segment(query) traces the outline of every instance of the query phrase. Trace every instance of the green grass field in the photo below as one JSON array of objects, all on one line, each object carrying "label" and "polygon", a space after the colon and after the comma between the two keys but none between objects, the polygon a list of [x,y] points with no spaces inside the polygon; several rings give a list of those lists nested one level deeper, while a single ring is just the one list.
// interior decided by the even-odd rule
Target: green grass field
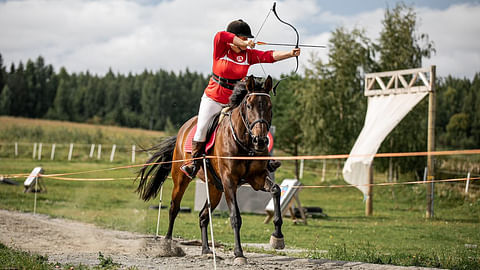
[{"label": "green grass field", "polygon": [[[289,218],[285,218],[283,228],[287,247],[305,249],[305,253],[300,255],[309,258],[322,258],[413,266],[424,266],[454,269],[480,269],[480,206],[478,185],[472,185],[469,196],[462,194],[465,183],[435,184],[435,219],[425,219],[426,204],[425,185],[406,185],[374,187],[373,216],[366,218],[362,193],[354,188],[334,188],[304,189],[299,193],[303,206],[319,206],[327,214],[328,218],[308,218],[308,225],[294,224]],[[83,178],[132,178],[127,180],[105,181],[73,181],[42,179],[47,188],[47,193],[39,193],[36,211],[43,214],[91,223],[108,228],[151,234],[155,234],[157,211],[149,208],[153,205],[158,205],[158,198],[149,202],[142,202],[134,192],[136,186],[133,180],[136,168],[129,168],[69,176]],[[107,161],[74,160],[70,162],[63,160],[34,160],[30,157],[10,158],[0,157],[0,175],[10,175],[30,172],[35,166],[42,166],[47,174],[73,172],[111,168],[129,164],[121,160],[111,163]],[[34,194],[23,192],[23,187],[0,184],[0,209],[33,212]],[[274,224],[263,224],[264,215],[244,214],[241,235],[243,243],[268,243]],[[198,224],[198,212],[178,214],[173,236],[189,239],[201,239]],[[307,185],[325,185],[344,184],[343,180],[336,178],[335,163],[329,163],[325,182],[320,182],[321,169],[312,162],[307,162],[302,184]],[[215,239],[229,247],[233,246],[233,235],[228,216],[223,214],[213,216]],[[285,162],[276,174],[277,180],[293,177],[293,163]],[[182,203],[184,207],[194,208],[194,183],[187,190]],[[166,180],[163,192],[163,205],[169,205],[172,186],[171,178]],[[166,233],[169,212],[163,209],[160,224],[160,235]],[[384,182],[385,175],[376,173],[376,182]],[[411,181],[410,176],[402,175],[402,181]],[[20,178],[16,180],[22,183],[25,178]]]}]

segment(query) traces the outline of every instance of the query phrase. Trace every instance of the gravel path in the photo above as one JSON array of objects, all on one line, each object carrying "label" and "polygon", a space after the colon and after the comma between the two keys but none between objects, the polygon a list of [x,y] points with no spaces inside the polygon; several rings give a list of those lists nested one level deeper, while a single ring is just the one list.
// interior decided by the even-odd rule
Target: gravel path
[{"label": "gravel path", "polygon": [[[188,245],[180,240],[174,241],[173,250],[179,254],[184,252],[184,256],[170,257],[164,257],[166,248],[169,243],[162,239],[156,240],[151,236],[128,232],[103,229],[92,225],[79,222],[49,217],[44,215],[0,210],[0,242],[8,246],[18,249],[48,256],[49,261],[62,263],[79,264],[94,266],[99,264],[98,255],[101,251],[105,257],[111,257],[115,263],[121,264],[120,269],[125,269],[134,266],[140,269],[213,269],[213,258],[200,255],[201,250],[199,246]],[[374,270],[381,269],[397,270],[412,269],[428,269],[415,267],[402,267],[387,265],[379,265],[356,262],[343,262],[339,261],[299,259],[290,257],[256,253],[245,253],[249,264],[240,267],[233,264],[233,253],[219,248],[217,252],[217,269],[276,269],[280,270],[293,269],[370,269]]]}]

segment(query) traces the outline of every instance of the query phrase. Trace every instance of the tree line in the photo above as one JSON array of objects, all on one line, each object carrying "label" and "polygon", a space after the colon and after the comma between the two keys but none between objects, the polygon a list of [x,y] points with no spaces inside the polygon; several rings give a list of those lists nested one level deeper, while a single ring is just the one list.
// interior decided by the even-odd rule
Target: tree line
[{"label": "tree line", "polygon": [[[328,44],[328,62],[323,62],[313,55],[304,75],[294,74],[280,84],[277,96],[273,98],[274,106],[274,124],[277,128],[276,147],[292,155],[319,153],[332,154],[349,153],[363,125],[368,100],[363,95],[365,73],[422,67],[422,61],[435,53],[434,44],[425,33],[418,33],[417,16],[413,8],[401,3],[385,11],[379,40],[373,41],[366,37],[364,30],[355,28],[351,30],[340,27],[333,32]],[[69,73],[62,67],[57,74],[51,65],[46,65],[42,57],[16,65],[12,64],[7,71],[0,54],[0,114],[36,118],[43,118],[173,131],[197,113],[201,95],[208,82],[209,76],[187,70],[177,73],[160,70],[155,72],[145,71],[140,74],[115,74],[110,70],[103,77],[88,73]],[[480,72],[473,79],[448,77],[437,79],[436,149],[480,148]],[[396,152],[425,151],[427,134],[427,112],[428,102],[425,98],[406,117],[383,142],[380,152]],[[409,158],[393,161],[397,173],[414,169],[421,171],[426,164],[421,158]],[[393,166],[386,158],[375,163],[377,168],[386,169]]]},{"label": "tree line", "polygon": [[11,64],[9,71],[4,65],[0,54],[0,114],[33,118],[41,118],[70,121],[144,128],[158,130],[173,129],[180,126],[184,121],[197,113],[201,95],[208,81],[208,77],[198,73],[186,70],[177,74],[163,70],[159,70],[155,72],[149,71],[134,75],[115,74],[110,70],[103,76],[94,75],[89,73],[68,73],[66,69],[62,67],[57,74],[52,65],[46,65],[43,57],[39,56],[35,61],[29,60],[25,65],[21,62],[17,65]]},{"label": "tree line", "polygon": [[[425,33],[418,33],[417,16],[413,8],[401,3],[385,11],[379,40],[373,41],[366,37],[364,30],[339,28],[333,32],[328,44],[328,62],[323,62],[313,55],[304,76],[295,76],[281,85],[274,109],[274,123],[277,128],[276,146],[293,155],[299,155],[312,153],[339,154],[349,153],[363,126],[367,105],[367,99],[363,94],[365,73],[417,68],[422,67],[422,61],[435,53],[434,44]],[[437,78],[436,86],[436,149],[480,148],[480,72],[472,79],[451,77]],[[383,142],[379,152],[406,152],[427,151],[427,117],[428,101],[426,97],[408,114]],[[375,168],[381,170],[389,170],[398,177],[399,173],[417,171],[417,176],[421,176],[426,165],[426,157],[413,157],[398,159],[375,159]]]}]

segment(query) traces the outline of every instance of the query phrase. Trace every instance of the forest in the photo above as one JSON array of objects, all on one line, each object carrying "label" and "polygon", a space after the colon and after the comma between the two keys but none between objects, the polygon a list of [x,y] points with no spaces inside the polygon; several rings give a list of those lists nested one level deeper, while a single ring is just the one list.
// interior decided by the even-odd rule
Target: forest
[{"label": "forest", "polygon": [[[422,60],[429,58],[435,53],[435,44],[429,38],[427,33],[418,33],[418,19],[414,9],[403,4],[398,5],[385,11],[380,38],[374,41],[370,40],[362,29],[336,28],[328,42],[328,61],[323,62],[313,54],[303,73],[292,74],[280,84],[277,96],[272,98],[274,105],[274,124],[276,128],[276,148],[293,155],[318,153],[331,154],[344,154],[349,152],[362,128],[368,101],[363,93],[365,73],[422,67]],[[88,71],[77,73],[68,72],[66,68],[60,67],[58,71],[41,56],[25,63],[13,63],[7,68],[0,53],[0,115],[48,119],[142,128],[174,132],[184,122],[197,113],[201,95],[209,80],[209,75],[187,70],[177,73],[160,69],[155,71],[146,70],[139,74],[116,74],[110,70],[104,75],[92,74]],[[437,78],[436,149],[465,149],[480,148],[480,72],[472,78],[457,78],[450,76]],[[421,151],[426,150],[428,99],[424,100],[416,106],[382,144],[380,152],[398,152]],[[421,168],[416,158],[401,162],[401,169]]]}]

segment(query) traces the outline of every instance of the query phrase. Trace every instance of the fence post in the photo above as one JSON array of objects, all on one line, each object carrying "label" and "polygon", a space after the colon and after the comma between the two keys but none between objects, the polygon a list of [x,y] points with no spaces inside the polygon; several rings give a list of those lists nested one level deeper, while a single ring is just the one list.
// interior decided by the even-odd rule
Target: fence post
[{"label": "fence post", "polygon": [[325,181],[326,169],[326,159],[323,159],[323,163],[322,174],[321,182],[324,182]]},{"label": "fence post", "polygon": [[54,160],[55,152],[56,145],[54,142],[52,145],[51,156],[51,160]]},{"label": "fence post", "polygon": [[[427,163],[428,171],[427,180],[434,180],[435,176],[435,157],[430,153],[435,151],[435,127],[436,105],[436,84],[435,86],[436,78],[436,66],[432,65],[430,69],[430,88],[428,100],[428,119],[427,142]],[[431,185],[427,185],[427,201],[426,218],[434,218],[434,182],[432,182]]]},{"label": "fence post", "polygon": [[369,166],[368,179],[367,193],[366,202],[365,215],[367,216],[371,216],[373,212],[373,188],[374,176],[373,163]]},{"label": "fence post", "polygon": [[110,162],[113,162],[116,148],[116,144],[113,144],[110,157]]},{"label": "fence post", "polygon": [[132,155],[131,162],[134,163],[135,163],[135,156],[136,146],[134,145],[132,145]]},{"label": "fence post", "polygon": [[304,163],[304,159],[301,159],[300,163],[300,167],[299,178],[302,179],[303,177]]},{"label": "fence post", "polygon": [[15,142],[15,157],[19,156],[18,155],[18,142]]},{"label": "fence post", "polygon": [[36,155],[37,143],[34,143],[33,148],[33,153],[32,158],[35,159]]},{"label": "fence post", "polygon": [[70,143],[70,145],[68,157],[68,161],[71,161],[72,156],[73,152],[73,143]]},{"label": "fence post", "polygon": [[467,175],[467,178],[465,190],[465,194],[467,195],[468,193],[470,181],[470,170]]},{"label": "fence post", "polygon": [[38,150],[38,160],[41,160],[42,150],[43,143],[39,143]]},{"label": "fence post", "polygon": [[97,146],[98,150],[96,151],[98,151],[97,155],[97,159],[100,159],[101,157],[101,144],[98,144],[98,148]]},{"label": "fence post", "polygon": [[91,144],[90,155],[89,153],[89,158],[92,158],[94,153],[95,145],[96,144]]}]

